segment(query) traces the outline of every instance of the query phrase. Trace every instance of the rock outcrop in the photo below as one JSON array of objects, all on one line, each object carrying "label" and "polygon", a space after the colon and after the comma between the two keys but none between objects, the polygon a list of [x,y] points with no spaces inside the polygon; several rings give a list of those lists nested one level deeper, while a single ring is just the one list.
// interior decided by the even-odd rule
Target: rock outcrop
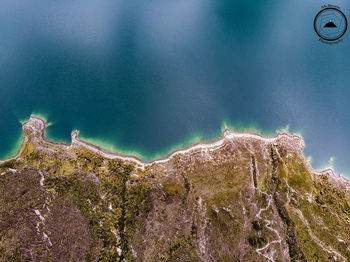
[{"label": "rock outcrop", "polygon": [[23,125],[25,137],[20,153],[14,158],[0,163],[0,261],[350,261],[350,184],[345,178],[335,176],[331,170],[314,172],[301,153],[305,143],[298,137],[280,133],[274,138],[264,138],[257,135],[238,134],[225,130],[221,139],[212,143],[197,145],[175,152],[165,159],[145,163],[135,158],[110,154],[79,140],[75,131],[70,145],[50,143],[44,139],[45,124],[41,119],[33,118]]}]

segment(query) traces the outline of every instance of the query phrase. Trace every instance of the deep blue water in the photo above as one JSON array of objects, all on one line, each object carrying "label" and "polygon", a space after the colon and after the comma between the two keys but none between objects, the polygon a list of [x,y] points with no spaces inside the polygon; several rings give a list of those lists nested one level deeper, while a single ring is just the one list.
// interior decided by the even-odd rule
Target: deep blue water
[{"label": "deep blue water", "polygon": [[[329,45],[319,42],[313,28],[313,19],[324,2],[299,0],[270,1],[202,0],[81,0],[45,1],[1,0],[0,8],[0,159],[8,157],[18,149],[21,136],[21,120],[27,119],[33,113],[44,116],[51,124],[47,131],[48,138],[69,143],[71,130],[79,129],[82,137],[110,149],[126,152],[136,151],[146,160],[168,153],[175,146],[186,145],[196,140],[210,140],[219,137],[224,123],[238,129],[255,128],[267,135],[288,125],[290,132],[300,132],[306,141],[305,156],[312,156],[313,168],[321,168],[327,165],[331,157],[337,172],[350,173],[350,31],[345,35],[341,44]],[[345,13],[350,16],[350,2],[332,1],[328,3],[339,5]]]}]

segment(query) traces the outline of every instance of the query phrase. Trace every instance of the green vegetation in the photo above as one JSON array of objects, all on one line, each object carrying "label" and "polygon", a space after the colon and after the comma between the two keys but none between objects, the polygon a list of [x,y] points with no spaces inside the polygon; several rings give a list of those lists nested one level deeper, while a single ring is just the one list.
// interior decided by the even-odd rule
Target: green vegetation
[{"label": "green vegetation", "polygon": [[41,138],[40,133],[24,126],[27,139],[19,157],[0,164],[0,261],[266,261],[267,257],[280,261],[350,261],[350,201],[349,182],[341,181],[326,174],[313,174],[303,158],[296,138],[283,137],[270,144],[252,139],[240,139],[229,141],[219,148],[206,152],[201,151],[177,155],[165,162],[146,166],[144,170],[137,167],[135,163],[117,159],[111,160],[89,150],[82,145],[68,146],[51,144]]}]

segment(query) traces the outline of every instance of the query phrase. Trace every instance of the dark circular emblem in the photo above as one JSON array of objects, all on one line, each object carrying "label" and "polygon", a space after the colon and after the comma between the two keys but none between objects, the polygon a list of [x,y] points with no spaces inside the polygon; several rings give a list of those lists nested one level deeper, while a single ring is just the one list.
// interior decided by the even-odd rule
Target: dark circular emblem
[{"label": "dark circular emblem", "polygon": [[328,41],[335,41],[339,39],[346,33],[348,25],[347,19],[343,12],[337,8],[331,7],[322,9],[320,12],[318,12],[314,20],[314,28],[318,36],[322,39]]}]

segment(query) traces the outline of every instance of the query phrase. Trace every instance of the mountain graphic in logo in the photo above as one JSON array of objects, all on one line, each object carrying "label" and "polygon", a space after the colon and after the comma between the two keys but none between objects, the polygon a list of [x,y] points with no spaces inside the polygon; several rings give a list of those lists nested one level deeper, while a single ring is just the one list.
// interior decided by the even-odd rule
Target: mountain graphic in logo
[{"label": "mountain graphic in logo", "polygon": [[314,22],[314,28],[317,35],[323,40],[331,42],[336,41],[342,37],[346,33],[348,25],[347,19],[344,13],[337,7],[323,7],[316,15]]},{"label": "mountain graphic in logo", "polygon": [[337,26],[331,21],[330,21],[324,25],[324,28],[336,28]]}]

